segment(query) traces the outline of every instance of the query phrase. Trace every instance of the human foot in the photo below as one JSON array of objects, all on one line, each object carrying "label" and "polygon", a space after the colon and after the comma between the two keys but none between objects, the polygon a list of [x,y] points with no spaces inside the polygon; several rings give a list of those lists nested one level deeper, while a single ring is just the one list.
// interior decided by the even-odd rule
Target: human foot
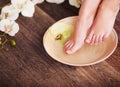
[{"label": "human foot", "polygon": [[100,7],[97,15],[93,24],[91,28],[91,30],[88,36],[85,41],[88,43],[90,43],[91,45],[95,44],[93,45],[97,45],[102,42],[108,37],[111,32],[113,28],[117,13],[118,13],[119,9],[119,4],[113,1],[108,0],[104,0],[101,5],[101,7]]},{"label": "human foot", "polygon": [[[72,54],[76,52],[77,50],[81,48],[84,43],[85,37],[86,39],[86,34],[88,30],[92,24],[93,21],[97,10],[99,4],[101,0],[84,0],[83,4],[79,13],[79,17],[77,23],[76,22],[76,27],[71,37],[65,44],[64,48],[66,53],[68,54]],[[97,4],[92,4],[95,3]]]},{"label": "human foot", "polygon": [[[88,30],[83,30],[84,28],[83,26],[82,30],[77,31],[79,30],[75,30],[71,37],[65,44],[65,51],[67,54],[71,54],[78,50],[83,44],[84,42],[84,40],[86,36],[86,31]],[[77,25],[79,25],[78,23]]]}]

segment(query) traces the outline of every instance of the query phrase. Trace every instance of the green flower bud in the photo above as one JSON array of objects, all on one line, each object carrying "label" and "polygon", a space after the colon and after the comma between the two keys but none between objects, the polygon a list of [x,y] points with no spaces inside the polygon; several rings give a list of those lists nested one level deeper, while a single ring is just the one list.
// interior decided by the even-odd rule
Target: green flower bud
[{"label": "green flower bud", "polygon": [[0,39],[0,45],[2,45],[2,41]]},{"label": "green flower bud", "polygon": [[12,46],[16,46],[16,44],[15,40],[10,40],[10,45]]}]

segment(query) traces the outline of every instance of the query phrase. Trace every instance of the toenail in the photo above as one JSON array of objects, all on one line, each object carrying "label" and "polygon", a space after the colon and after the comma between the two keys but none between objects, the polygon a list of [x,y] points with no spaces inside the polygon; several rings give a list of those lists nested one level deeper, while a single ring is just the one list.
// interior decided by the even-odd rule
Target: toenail
[{"label": "toenail", "polygon": [[90,40],[88,39],[85,41],[88,43],[90,43]]},{"label": "toenail", "polygon": [[90,43],[90,45],[93,45],[93,43]]},{"label": "toenail", "polygon": [[95,45],[98,45],[96,42]]},{"label": "toenail", "polygon": [[66,53],[69,54],[70,54],[70,50],[67,50]]}]

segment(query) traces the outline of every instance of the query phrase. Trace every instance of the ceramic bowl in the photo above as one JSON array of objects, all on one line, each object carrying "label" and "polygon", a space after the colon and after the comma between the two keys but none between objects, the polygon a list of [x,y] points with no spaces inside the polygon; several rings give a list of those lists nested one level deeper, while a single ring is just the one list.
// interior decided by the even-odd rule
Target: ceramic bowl
[{"label": "ceramic bowl", "polygon": [[[54,38],[51,32],[52,29],[56,29],[56,30],[60,29],[59,23],[63,23],[62,29],[63,27],[64,29],[64,24],[69,25],[75,26],[76,20],[77,20],[77,16],[71,16],[73,17],[68,17],[61,20],[52,25],[46,32],[44,35],[43,40],[43,44],[46,51],[51,57],[52,58],[64,64],[70,65],[73,66],[86,66],[96,64],[101,62],[105,60],[111,56],[115,50],[117,46],[118,41],[118,37],[114,29],[112,31],[108,38],[102,43],[100,43],[100,44],[96,46],[94,45],[90,45],[85,43],[82,47],[82,48],[77,51],[76,53],[69,55],[64,52],[64,44],[62,44]],[[57,26],[59,27],[56,27]]]}]

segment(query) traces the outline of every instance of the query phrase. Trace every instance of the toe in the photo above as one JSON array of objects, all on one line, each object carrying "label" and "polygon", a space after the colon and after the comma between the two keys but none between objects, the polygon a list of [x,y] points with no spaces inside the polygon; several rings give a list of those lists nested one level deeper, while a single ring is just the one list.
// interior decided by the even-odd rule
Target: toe
[{"label": "toe", "polygon": [[71,42],[67,48],[67,50],[71,49],[73,45],[73,42]]},{"label": "toe", "polygon": [[93,35],[93,31],[92,30],[88,36],[85,41],[86,43],[90,43],[92,39]]},{"label": "toe", "polygon": [[68,40],[65,44],[64,46],[66,47],[70,42],[70,40]]},{"label": "toe", "polygon": [[100,35],[96,36],[95,41],[95,45],[98,45],[99,36]]},{"label": "toe", "polygon": [[73,54],[74,52],[72,49],[71,50],[67,50],[66,53],[69,54]]},{"label": "toe", "polygon": [[102,39],[102,41],[105,41],[108,37],[108,35],[104,35]]},{"label": "toe", "polygon": [[66,51],[68,55],[69,54],[72,54],[76,52],[77,50],[75,46],[72,47],[72,48]]},{"label": "toe", "polygon": [[98,43],[102,43],[103,39],[103,35],[100,35],[98,41]]},{"label": "toe", "polygon": [[69,47],[71,48],[66,51],[67,54],[72,54],[76,52],[77,51],[82,47],[83,43],[81,45],[77,43],[75,44],[73,43],[71,47]]},{"label": "toe", "polygon": [[91,40],[90,45],[93,45],[95,41],[96,37],[94,34]]},{"label": "toe", "polygon": [[64,49],[67,50],[71,47],[72,43],[73,42],[69,41],[65,44]]}]

